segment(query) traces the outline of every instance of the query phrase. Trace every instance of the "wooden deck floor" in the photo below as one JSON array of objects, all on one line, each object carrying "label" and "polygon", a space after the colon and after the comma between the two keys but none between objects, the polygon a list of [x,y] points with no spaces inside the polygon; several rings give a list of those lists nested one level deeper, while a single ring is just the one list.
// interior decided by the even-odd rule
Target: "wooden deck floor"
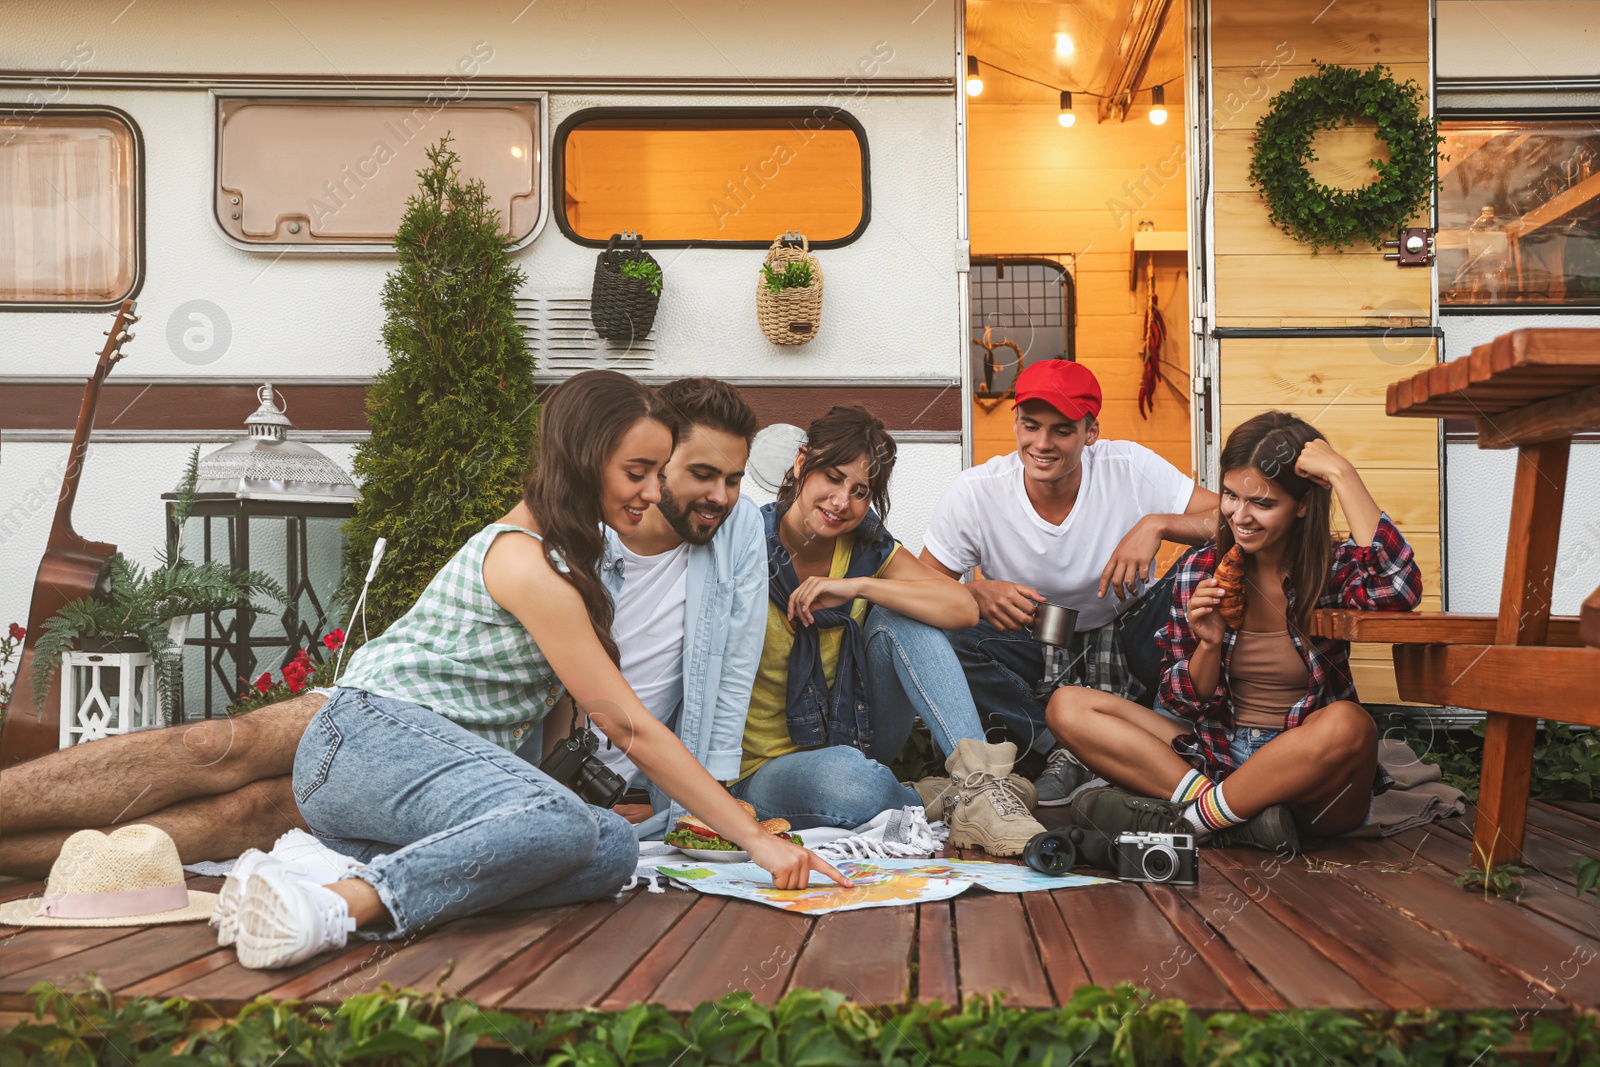
[{"label": "wooden deck floor", "polygon": [[[1186,889],[1120,884],[1012,896],[972,889],[951,902],[805,918],[757,905],[670,889],[665,895],[636,891],[613,902],[464,919],[402,947],[361,942],[283,972],[244,971],[204,924],[156,928],[0,931],[0,1013],[32,1007],[26,990],[43,980],[69,987],[92,972],[116,995],[185,996],[228,1013],[260,994],[329,1004],[384,983],[430,989],[441,979],[451,994],[521,1013],[654,1001],[678,1011],[742,988],[768,1003],[794,988],[835,988],[862,1005],[894,1005],[1002,991],[1013,1005],[1039,1007],[1063,1003],[1080,984],[1129,981],[1202,1010],[1266,1011],[1285,1006],[1385,1009],[1502,1007],[1559,1014],[1600,1003],[1600,907],[1574,896],[1571,862],[1581,855],[1600,855],[1600,806],[1535,803],[1530,814],[1525,895],[1515,904],[1466,893],[1452,881],[1468,864],[1470,818],[1385,841],[1345,841],[1288,864],[1245,850],[1206,852],[1200,887]],[[38,883],[0,884],[0,900],[39,892]]]}]

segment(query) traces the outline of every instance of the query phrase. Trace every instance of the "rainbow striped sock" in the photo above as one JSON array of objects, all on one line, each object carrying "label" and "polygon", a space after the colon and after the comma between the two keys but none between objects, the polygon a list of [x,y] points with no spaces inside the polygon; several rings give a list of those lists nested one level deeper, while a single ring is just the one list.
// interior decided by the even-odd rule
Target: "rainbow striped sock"
[{"label": "rainbow striped sock", "polygon": [[1199,770],[1190,769],[1185,775],[1170,797],[1171,801],[1178,804],[1187,804],[1193,801],[1212,784]]},{"label": "rainbow striped sock", "polygon": [[1228,808],[1223,795],[1223,783],[1206,783],[1207,787],[1190,804],[1183,815],[1198,834],[1221,830],[1245,822]]}]

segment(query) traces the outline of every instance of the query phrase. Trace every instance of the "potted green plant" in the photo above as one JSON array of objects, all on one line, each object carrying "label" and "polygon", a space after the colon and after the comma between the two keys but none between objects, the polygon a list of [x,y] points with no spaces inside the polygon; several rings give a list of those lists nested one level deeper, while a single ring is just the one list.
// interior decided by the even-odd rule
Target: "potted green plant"
[{"label": "potted green plant", "polygon": [[[259,571],[244,571],[219,562],[193,562],[182,557],[182,528],[192,512],[198,478],[199,446],[191,454],[173,508],[174,521],[165,550],[158,554],[159,566],[149,570],[118,555],[111,560],[109,588],[105,595],[72,600],[44,625],[36,646],[32,677],[35,695],[46,693],[67,652],[137,656],[148,655],[160,707],[175,708],[181,688],[181,636],[191,615],[236,608],[262,593],[282,603],[287,594],[273,578]],[[63,716],[63,737],[67,730],[67,716]],[[62,691],[71,699],[70,684]]]},{"label": "potted green plant", "polygon": [[613,235],[606,249],[597,258],[590,304],[591,317],[597,334],[607,341],[627,345],[646,337],[652,328],[663,286],[663,272],[657,261],[642,248],[642,236],[631,232]]},{"label": "potted green plant", "polygon": [[820,325],[823,294],[823,280],[821,268],[815,256],[810,254],[808,242],[804,235],[789,233],[776,238],[763,261],[757,287],[757,315],[760,328],[769,341],[778,345],[791,346],[805,344],[814,338]]}]

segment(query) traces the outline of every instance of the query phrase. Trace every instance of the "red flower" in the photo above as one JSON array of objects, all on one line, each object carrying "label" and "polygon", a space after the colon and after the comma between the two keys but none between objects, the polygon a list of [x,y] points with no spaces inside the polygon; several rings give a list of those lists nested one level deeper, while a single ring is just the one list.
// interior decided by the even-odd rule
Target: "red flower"
[{"label": "red flower", "polygon": [[274,683],[270,672],[265,672],[256,679],[255,686],[259,693],[265,694],[273,687]]},{"label": "red flower", "polygon": [[322,642],[329,651],[335,651],[343,646],[345,639],[345,631],[341,629],[335,629],[322,638]]},{"label": "red flower", "polygon": [[292,693],[298,693],[305,687],[308,671],[297,659],[284,667],[282,671],[285,682]]},{"label": "red flower", "polygon": [[[12,640],[20,641],[24,639],[26,635],[25,628],[14,622],[9,625],[9,635]],[[336,631],[340,636],[342,639],[342,631]]]}]

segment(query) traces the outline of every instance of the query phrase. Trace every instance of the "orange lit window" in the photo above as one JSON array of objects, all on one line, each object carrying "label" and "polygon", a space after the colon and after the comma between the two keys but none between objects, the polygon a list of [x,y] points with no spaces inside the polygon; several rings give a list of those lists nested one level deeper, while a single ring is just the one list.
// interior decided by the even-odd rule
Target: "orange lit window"
[{"label": "orange lit window", "polygon": [[116,303],[137,287],[140,265],[138,140],[129,122],[110,112],[78,112],[46,108],[0,112],[0,302],[30,305]]},{"label": "orange lit window", "polygon": [[533,233],[539,214],[539,132],[536,102],[456,102],[434,96],[425,101],[391,101],[227,99],[220,101],[215,213],[225,232],[243,243],[274,245],[385,245],[391,242],[404,213],[407,198],[418,190],[417,172],[427,166],[425,151],[449,133],[463,180],[482,180],[511,240],[518,241]]},{"label": "orange lit window", "polygon": [[780,232],[804,232],[813,247],[846,244],[865,228],[869,211],[867,152],[864,135],[855,120],[835,108],[759,109],[684,111],[597,109],[578,113],[562,125],[555,148],[562,229],[582,244],[603,245],[612,234],[630,230],[640,233],[649,245],[728,244],[766,247]]}]

